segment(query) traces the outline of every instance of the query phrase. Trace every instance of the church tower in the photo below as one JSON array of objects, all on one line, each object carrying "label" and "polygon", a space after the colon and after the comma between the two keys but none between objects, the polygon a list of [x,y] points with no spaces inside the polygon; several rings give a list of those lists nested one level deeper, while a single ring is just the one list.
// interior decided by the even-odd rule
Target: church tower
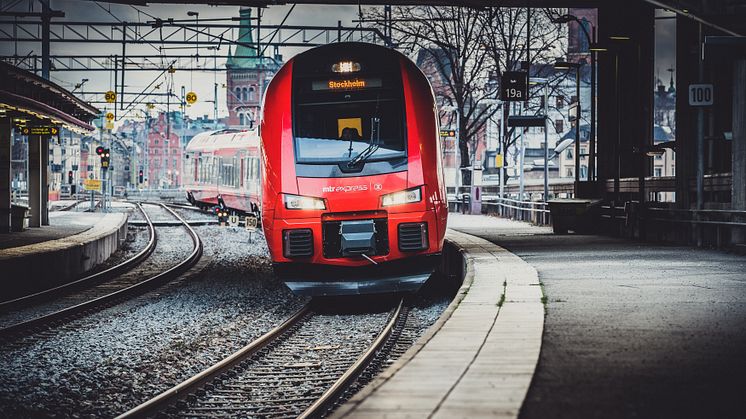
[{"label": "church tower", "polygon": [[246,128],[254,126],[258,123],[259,111],[261,104],[261,98],[268,82],[279,67],[279,63],[272,59],[260,55],[258,49],[262,47],[254,41],[252,35],[251,8],[241,8],[240,13],[240,26],[239,35],[234,54],[230,47],[226,64],[227,72],[227,106],[229,111],[228,126]]}]

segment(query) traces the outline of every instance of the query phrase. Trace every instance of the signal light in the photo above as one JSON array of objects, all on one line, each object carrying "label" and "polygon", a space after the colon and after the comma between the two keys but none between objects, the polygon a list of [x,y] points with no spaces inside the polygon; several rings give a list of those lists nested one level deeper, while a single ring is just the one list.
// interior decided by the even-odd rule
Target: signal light
[{"label": "signal light", "polygon": [[96,154],[100,156],[104,153],[105,149],[103,146],[98,146],[95,150]]},{"label": "signal light", "polygon": [[138,178],[139,176],[139,183],[143,183],[144,181],[144,175],[143,170],[140,170],[139,173]]},{"label": "signal light", "polygon": [[[101,161],[101,167],[104,168],[109,168],[110,164],[110,150],[107,148],[100,147],[95,151],[100,155]],[[100,148],[101,148],[101,153],[98,153],[99,149]]]},{"label": "signal light", "polygon": [[68,172],[68,183],[71,184],[73,183],[73,171],[71,170],[69,171]]}]

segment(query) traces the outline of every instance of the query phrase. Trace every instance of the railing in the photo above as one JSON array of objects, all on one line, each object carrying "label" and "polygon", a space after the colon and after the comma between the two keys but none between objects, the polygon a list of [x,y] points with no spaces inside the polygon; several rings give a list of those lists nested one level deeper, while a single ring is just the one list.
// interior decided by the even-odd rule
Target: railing
[{"label": "railing", "polygon": [[488,214],[493,214],[505,218],[509,218],[513,220],[528,222],[535,225],[551,225],[551,218],[549,208],[547,203],[534,201],[522,201],[509,198],[491,197],[491,199],[482,201],[482,212]]}]

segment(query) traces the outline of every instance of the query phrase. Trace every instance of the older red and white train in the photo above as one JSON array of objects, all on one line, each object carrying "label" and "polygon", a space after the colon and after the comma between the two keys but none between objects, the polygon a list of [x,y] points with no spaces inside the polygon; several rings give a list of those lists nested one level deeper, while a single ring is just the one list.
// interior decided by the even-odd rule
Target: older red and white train
[{"label": "older red and white train", "polygon": [[446,228],[447,206],[443,177],[437,115],[433,92],[425,76],[407,57],[393,50],[365,43],[338,43],[309,50],[288,61],[274,77],[265,92],[259,136],[255,131],[205,133],[194,138],[187,148],[193,184],[187,187],[189,200],[197,205],[223,205],[244,212],[259,212],[276,273],[296,293],[310,295],[335,295],[417,290],[429,278],[439,262]]}]

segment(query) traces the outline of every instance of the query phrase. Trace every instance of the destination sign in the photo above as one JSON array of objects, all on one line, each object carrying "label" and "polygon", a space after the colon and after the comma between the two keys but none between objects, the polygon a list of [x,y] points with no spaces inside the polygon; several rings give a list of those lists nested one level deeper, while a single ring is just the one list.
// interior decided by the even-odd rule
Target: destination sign
[{"label": "destination sign", "polygon": [[352,79],[333,80],[315,81],[312,82],[312,90],[316,91],[333,90],[356,90],[368,88],[376,88],[382,86],[382,80],[379,78],[371,78],[367,79],[357,78]]},{"label": "destination sign", "polygon": [[455,137],[456,135],[456,131],[454,130],[441,130],[440,133],[440,137],[448,138],[449,137]]},{"label": "destination sign", "polygon": [[59,134],[59,128],[55,126],[26,126],[21,129],[22,135],[45,135],[49,136],[50,135],[54,136]]}]

